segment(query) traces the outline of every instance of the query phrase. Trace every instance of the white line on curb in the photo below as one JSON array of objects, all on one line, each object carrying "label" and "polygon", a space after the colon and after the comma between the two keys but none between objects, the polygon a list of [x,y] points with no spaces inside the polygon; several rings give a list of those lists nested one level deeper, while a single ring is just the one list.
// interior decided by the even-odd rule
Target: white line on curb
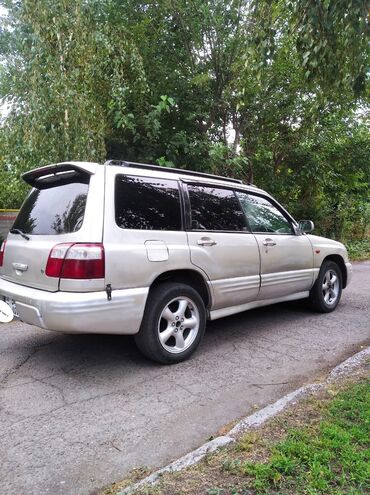
[{"label": "white line on curb", "polygon": [[327,383],[331,383],[342,376],[349,373],[353,370],[361,365],[370,355],[370,346],[365,349],[359,352],[353,356],[349,358],[334,368],[329,374],[326,380]]},{"label": "white line on curb", "polygon": [[361,365],[370,355],[370,346],[341,363],[332,370],[324,382],[316,384],[309,384],[289,393],[277,401],[246,417],[237,423],[227,436],[220,436],[210,441],[205,443],[197,449],[189,453],[168,465],[156,471],[142,480],[127,487],[117,493],[117,495],[128,495],[137,489],[146,485],[152,485],[156,484],[164,473],[171,472],[177,472],[187,468],[197,463],[209,453],[213,452],[218,449],[235,441],[237,436],[252,428],[260,426],[267,421],[283,410],[290,404],[294,403],[304,397],[321,389],[328,384],[349,373]]},{"label": "white line on curb", "polygon": [[272,404],[241,420],[229,433],[230,436],[234,437],[251,428],[254,428],[259,426],[266,422],[266,421],[280,412],[288,405],[303,397],[322,388],[323,384],[309,384],[311,385],[304,386],[286,395]]},{"label": "white line on curb", "polygon": [[180,471],[197,463],[207,454],[213,452],[219,448],[235,441],[234,439],[228,436],[220,436],[208,442],[207,442],[197,449],[189,453],[163,468],[157,471],[138,482],[120,491],[117,495],[125,495],[131,493],[135,490],[145,485],[150,484],[152,485],[156,483],[162,475],[167,472],[175,472]]}]

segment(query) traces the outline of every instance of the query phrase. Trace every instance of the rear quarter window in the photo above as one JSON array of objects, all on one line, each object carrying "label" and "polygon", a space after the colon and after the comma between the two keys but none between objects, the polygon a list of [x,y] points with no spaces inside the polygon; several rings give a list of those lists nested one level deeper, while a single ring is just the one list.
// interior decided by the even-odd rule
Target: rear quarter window
[{"label": "rear quarter window", "polygon": [[27,234],[36,235],[56,235],[72,233],[77,231],[81,228],[84,217],[89,186],[89,176],[85,174],[66,180],[50,183],[40,184],[32,190],[26,199],[14,223],[13,228],[19,229]]},{"label": "rear quarter window", "polygon": [[151,178],[119,175],[116,177],[115,190],[115,219],[118,226],[124,229],[157,230],[181,230],[181,210],[180,195],[177,181],[173,180],[166,180]]}]

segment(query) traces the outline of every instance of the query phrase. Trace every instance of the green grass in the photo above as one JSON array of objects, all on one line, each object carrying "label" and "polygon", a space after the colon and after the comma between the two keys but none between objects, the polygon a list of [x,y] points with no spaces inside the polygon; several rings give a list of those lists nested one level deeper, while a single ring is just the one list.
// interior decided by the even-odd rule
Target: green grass
[{"label": "green grass", "polygon": [[370,238],[366,238],[368,239],[353,241],[349,241],[345,243],[349,254],[349,258],[354,261],[366,260],[370,259]]},{"label": "green grass", "polygon": [[291,429],[285,438],[271,448],[271,454],[267,462],[254,463],[233,461],[229,466],[223,466],[227,471],[242,474],[248,478],[247,486],[258,494],[277,493],[281,494],[336,495],[358,495],[370,492],[370,451],[369,447],[370,429],[370,382],[354,385],[334,398],[324,413],[324,419],[317,425]]}]

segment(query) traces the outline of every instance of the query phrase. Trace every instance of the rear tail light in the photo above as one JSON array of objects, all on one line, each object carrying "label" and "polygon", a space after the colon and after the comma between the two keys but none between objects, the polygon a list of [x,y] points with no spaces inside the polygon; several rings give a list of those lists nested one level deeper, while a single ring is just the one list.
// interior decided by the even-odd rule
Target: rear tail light
[{"label": "rear tail light", "polygon": [[105,277],[105,262],[104,247],[102,243],[70,244],[65,243],[54,246],[49,255],[45,272],[47,276],[51,277],[67,279],[97,279]]},{"label": "rear tail light", "polygon": [[0,267],[4,266],[3,265],[5,251],[6,241],[4,240],[0,248]]},{"label": "rear tail light", "polygon": [[68,250],[70,248],[74,245],[72,244],[58,244],[52,248],[51,252],[50,252],[46,267],[45,274],[50,277],[60,278],[61,276],[64,260]]}]

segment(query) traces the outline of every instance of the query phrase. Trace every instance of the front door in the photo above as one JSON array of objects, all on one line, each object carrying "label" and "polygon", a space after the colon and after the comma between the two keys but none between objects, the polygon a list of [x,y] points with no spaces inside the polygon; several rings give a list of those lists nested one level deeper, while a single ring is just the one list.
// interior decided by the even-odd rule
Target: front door
[{"label": "front door", "polygon": [[258,298],[267,299],[281,297],[309,290],[312,286],[314,273],[313,264],[313,253],[311,243],[306,235],[296,235],[293,228],[292,221],[280,206],[268,197],[258,194],[237,192],[251,229],[257,241],[261,257],[261,287]]},{"label": "front door", "polygon": [[232,189],[205,184],[189,184],[187,186],[187,197],[190,204],[191,217],[187,233],[192,263],[203,270],[209,279],[212,287],[213,299],[212,310],[246,303],[257,299],[260,285],[260,260],[258,244],[254,235],[248,231],[245,217],[235,193]]}]

